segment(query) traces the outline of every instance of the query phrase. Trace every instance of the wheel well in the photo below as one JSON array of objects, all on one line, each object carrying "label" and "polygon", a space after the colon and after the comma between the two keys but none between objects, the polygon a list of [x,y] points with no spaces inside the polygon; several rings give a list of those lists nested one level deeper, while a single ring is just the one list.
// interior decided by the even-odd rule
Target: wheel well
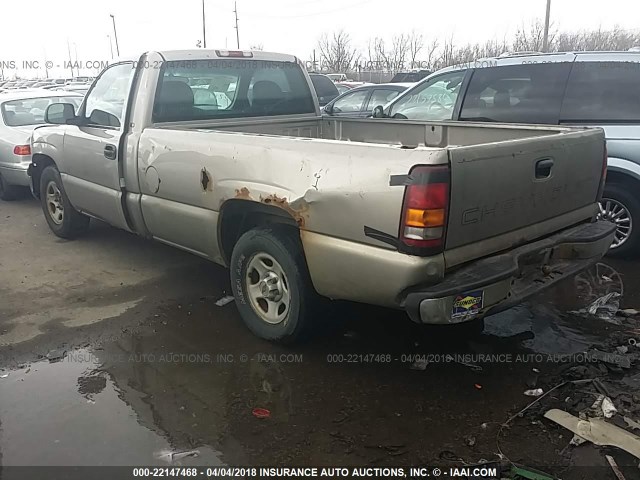
[{"label": "wheel well", "polygon": [[32,158],[32,163],[30,171],[31,181],[33,187],[32,190],[33,194],[38,198],[40,198],[40,178],[43,170],[47,167],[51,165],[56,166],[54,160],[50,157],[46,155],[42,154],[34,154]]},{"label": "wheel well", "polygon": [[253,228],[268,225],[278,225],[288,229],[297,235],[299,230],[296,220],[286,211],[278,207],[245,200],[232,199],[225,202],[221,209],[218,224],[218,240],[225,263],[229,265],[234,246],[242,235]]}]

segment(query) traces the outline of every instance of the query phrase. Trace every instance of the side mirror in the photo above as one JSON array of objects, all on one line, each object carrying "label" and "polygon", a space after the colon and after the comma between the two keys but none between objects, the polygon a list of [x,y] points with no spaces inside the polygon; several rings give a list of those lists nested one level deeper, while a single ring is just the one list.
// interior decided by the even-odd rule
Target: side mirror
[{"label": "side mirror", "polygon": [[44,118],[46,123],[62,125],[66,125],[68,121],[74,119],[76,116],[75,112],[75,108],[72,104],[64,103],[55,103],[57,104],[52,104],[47,107]]},{"label": "side mirror", "polygon": [[324,113],[328,115],[332,115],[333,113],[333,105],[331,104],[329,104],[323,107],[323,109]]},{"label": "side mirror", "polygon": [[384,107],[381,105],[379,105],[375,107],[373,111],[373,118],[383,118],[385,117],[384,112]]}]

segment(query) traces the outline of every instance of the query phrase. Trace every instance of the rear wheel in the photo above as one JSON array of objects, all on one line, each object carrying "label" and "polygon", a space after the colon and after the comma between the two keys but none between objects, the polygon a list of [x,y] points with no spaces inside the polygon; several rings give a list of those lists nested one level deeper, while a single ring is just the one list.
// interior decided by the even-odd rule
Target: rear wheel
[{"label": "rear wheel", "polygon": [[13,185],[9,185],[4,177],[0,173],[0,199],[7,201],[15,200],[20,196],[24,189],[18,186]]},{"label": "rear wheel", "polygon": [[76,238],[88,230],[90,221],[89,217],[85,216],[74,209],[69,200],[64,189],[59,172],[54,166],[49,166],[43,170],[40,180],[40,198],[45,218],[52,232],[61,238],[70,239]]},{"label": "rear wheel", "polygon": [[608,255],[615,256],[628,256],[637,255],[638,247],[640,243],[640,202],[634,195],[630,193],[628,188],[620,184],[606,184],[602,199],[600,203],[600,210],[599,219],[611,221],[616,224],[617,228],[614,240]]},{"label": "rear wheel", "polygon": [[238,308],[244,322],[252,332],[263,339],[284,343],[292,343],[302,339],[311,333],[319,302],[319,298],[312,286],[302,248],[296,230],[279,227],[254,228],[242,235],[234,247],[231,262],[231,284]]}]

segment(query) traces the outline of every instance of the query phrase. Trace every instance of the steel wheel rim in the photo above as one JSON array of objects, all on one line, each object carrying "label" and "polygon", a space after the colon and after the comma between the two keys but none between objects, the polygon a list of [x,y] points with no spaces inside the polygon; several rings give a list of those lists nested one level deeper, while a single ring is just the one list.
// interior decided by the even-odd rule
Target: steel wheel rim
[{"label": "steel wheel rim", "polygon": [[51,181],[47,184],[46,191],[46,198],[47,210],[51,219],[55,224],[60,225],[64,222],[64,208],[62,204],[62,196],[60,190],[55,181]]},{"label": "steel wheel rim", "polygon": [[619,247],[625,243],[631,235],[633,226],[631,216],[627,208],[620,202],[616,200],[608,198],[603,198],[599,205],[600,212],[598,218],[602,220],[606,220],[615,223],[617,227],[611,248],[614,249]]},{"label": "steel wheel rim", "polygon": [[245,275],[245,282],[248,295],[252,306],[257,315],[265,322],[272,325],[280,324],[285,321],[289,312],[291,300],[288,280],[281,265],[269,254],[261,252],[252,256],[248,263]]}]

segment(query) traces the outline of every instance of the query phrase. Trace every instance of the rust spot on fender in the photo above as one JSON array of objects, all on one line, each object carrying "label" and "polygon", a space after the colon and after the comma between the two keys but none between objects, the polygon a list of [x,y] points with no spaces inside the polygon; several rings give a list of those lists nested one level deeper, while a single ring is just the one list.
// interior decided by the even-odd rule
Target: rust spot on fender
[{"label": "rust spot on fender", "polygon": [[245,187],[240,188],[242,189],[236,189],[235,191],[236,193],[235,198],[241,199],[252,200],[253,200],[248,189]]},{"label": "rust spot on fender", "polygon": [[304,228],[308,214],[308,204],[302,199],[290,203],[285,197],[280,197],[275,194],[272,194],[266,197],[260,197],[260,201],[265,204],[278,207],[290,214],[294,219],[300,228]]}]

